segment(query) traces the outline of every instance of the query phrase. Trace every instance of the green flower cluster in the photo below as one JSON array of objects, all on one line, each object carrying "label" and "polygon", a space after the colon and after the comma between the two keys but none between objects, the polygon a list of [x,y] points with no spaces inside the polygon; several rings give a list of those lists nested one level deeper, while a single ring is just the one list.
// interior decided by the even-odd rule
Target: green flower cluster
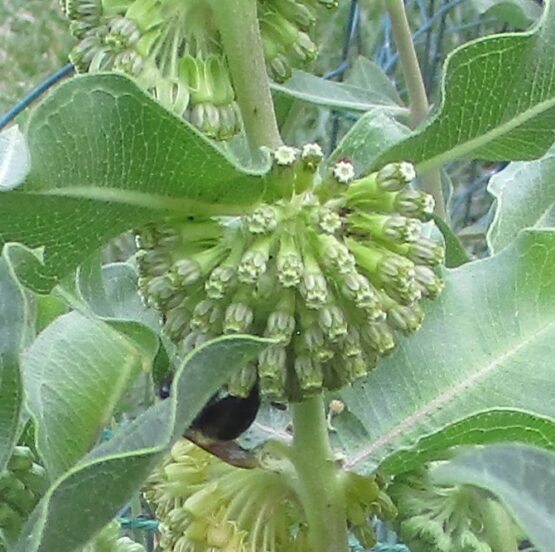
[{"label": "green flower cluster", "polygon": [[7,470],[0,475],[0,533],[8,543],[13,541],[20,531],[24,523],[48,487],[48,482],[44,468],[36,463],[34,455],[30,448],[23,446],[16,446],[7,466]]},{"label": "green flower cluster", "polygon": [[[434,483],[429,474],[429,466],[396,478],[394,483],[389,487],[389,492],[396,504],[399,512],[397,523],[400,535],[412,552],[492,552],[490,537],[498,530],[496,517],[491,514],[493,508],[501,508],[501,505],[483,493],[480,489],[469,486],[447,486]],[[515,549],[518,543],[518,528],[513,526]]]},{"label": "green flower cluster", "polygon": [[134,541],[127,537],[120,537],[120,529],[119,525],[115,520],[109,524],[90,542],[82,549],[82,552],[146,552],[144,546]]},{"label": "green flower cluster", "polygon": [[155,513],[161,524],[161,547],[164,551],[181,552],[244,552],[255,550],[270,552],[308,552],[306,529],[302,522],[303,516],[298,501],[281,473],[256,468],[247,470],[230,466],[186,440],[180,440],[175,444],[166,460],[151,476],[147,483],[144,497],[155,506]]},{"label": "green flower cluster", "polygon": [[[161,549],[168,552],[245,552],[254,550],[268,552],[310,552],[307,537],[307,524],[301,504],[295,491],[296,478],[289,463],[272,461],[272,470],[259,468],[243,469],[231,466],[186,440],[180,440],[172,448],[166,459],[151,476],[146,485],[145,498],[154,505],[157,517],[161,522]],[[395,508],[374,477],[364,477],[344,472],[342,478],[348,512],[348,521],[355,534],[365,546],[371,546],[376,539],[368,516],[376,515],[390,520],[396,513]]]},{"label": "green flower cluster", "polygon": [[260,204],[251,214],[232,219],[186,220],[150,225],[137,233],[139,285],[144,300],[161,312],[165,331],[183,356],[207,340],[225,334],[248,333],[271,338],[276,341],[229,383],[230,393],[246,397],[258,379],[262,393],[276,401],[295,401],[321,392],[323,388],[336,389],[365,376],[395,345],[395,331],[406,335],[418,329],[424,316],[418,300],[436,297],[443,285],[435,270],[443,260],[443,248],[422,235],[422,222],[430,219],[434,205],[431,197],[408,186],[415,173],[410,163],[390,164],[378,172],[355,181],[353,166],[344,160],[327,169],[320,167],[323,155],[318,145],[308,144],[301,150],[283,146],[273,153],[274,165],[266,179],[272,203]]},{"label": "green flower cluster", "polygon": [[[241,121],[227,64],[209,2],[205,0],[62,0],[63,9],[71,21],[70,30],[79,41],[70,54],[71,60],[79,72],[121,71],[135,77],[138,83],[178,116],[185,118],[210,137],[223,140],[230,138],[241,129]],[[260,23],[268,69],[276,80],[286,80],[291,74],[291,68],[312,60],[318,49],[308,34],[313,29],[318,6],[323,5],[330,7],[336,3],[329,0],[259,0]]]}]

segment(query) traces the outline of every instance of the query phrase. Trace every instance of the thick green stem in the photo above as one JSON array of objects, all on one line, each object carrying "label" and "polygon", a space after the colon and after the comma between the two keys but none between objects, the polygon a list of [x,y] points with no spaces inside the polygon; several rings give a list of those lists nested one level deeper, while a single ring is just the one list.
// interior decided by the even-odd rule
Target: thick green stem
[{"label": "thick green stem", "polygon": [[[402,70],[407,88],[411,118],[414,127],[421,123],[427,116],[430,108],[418,59],[416,53],[408,20],[403,0],[387,0],[387,9],[391,20],[393,35],[398,52]],[[438,170],[422,174],[425,190],[435,198],[435,214],[442,218],[446,216],[442,187],[441,176]]]},{"label": "thick green stem", "polygon": [[339,471],[335,463],[329,441],[323,398],[319,396],[292,405],[294,436],[291,455],[298,477],[298,486],[297,491],[304,508],[308,520],[310,549],[319,552],[346,552],[348,548],[348,539],[346,519],[346,508],[343,490],[339,480]]},{"label": "thick green stem", "polygon": [[257,14],[257,0],[209,0],[211,2],[229,66],[248,141],[254,152],[263,146],[275,148],[282,144],[276,119],[267,75]]}]

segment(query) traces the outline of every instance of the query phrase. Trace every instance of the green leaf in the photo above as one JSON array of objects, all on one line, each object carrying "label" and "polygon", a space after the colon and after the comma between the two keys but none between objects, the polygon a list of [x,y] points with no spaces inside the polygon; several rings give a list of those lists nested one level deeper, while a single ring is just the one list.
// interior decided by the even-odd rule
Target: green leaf
[{"label": "green leaf", "polygon": [[449,226],[442,218],[435,216],[434,221],[443,236],[445,243],[445,263],[448,268],[455,268],[470,261],[470,257],[469,256],[457,235],[453,232]]},{"label": "green leaf", "polygon": [[365,90],[369,90],[388,98],[396,104],[404,105],[395,87],[388,76],[380,66],[364,57],[361,56],[356,59],[345,78],[344,82],[348,84]]},{"label": "green leaf", "polygon": [[97,440],[103,428],[109,424],[114,409],[128,385],[141,371],[149,368],[157,351],[157,340],[151,337],[151,332],[142,326],[134,327],[135,334],[130,335],[98,320],[75,311],[57,319],[38,336],[24,357],[23,371],[28,407],[37,427],[37,448],[52,479],[58,477],[72,466],[89,451]]},{"label": "green leaf", "polygon": [[555,232],[530,230],[522,233],[513,244],[494,257],[470,263],[445,272],[446,287],[439,298],[425,305],[426,317],[422,328],[413,336],[403,339],[390,357],[383,359],[375,370],[363,382],[340,392],[348,410],[333,421],[348,458],[345,467],[363,472],[371,471],[386,458],[400,449],[413,447],[423,437],[437,432],[457,421],[490,409],[519,409],[538,416],[555,417],[555,374],[548,360],[555,354]]},{"label": "green leaf", "polygon": [[503,442],[517,442],[524,443],[555,451],[555,421],[551,418],[539,417],[526,412],[506,409],[485,411],[456,422],[431,435],[423,436],[411,449],[402,449],[387,458],[380,466],[380,471],[392,475],[396,475],[413,470],[423,463],[435,460],[447,449],[455,446],[466,445],[480,445]]},{"label": "green leaf", "polygon": [[533,227],[549,227],[555,225],[553,214],[555,203],[555,148],[551,148],[547,154],[537,161],[513,163],[492,178],[488,185],[488,191],[496,198],[496,206],[495,215],[487,235],[488,244],[492,253],[496,253],[509,244],[522,229]]},{"label": "green leaf", "polygon": [[358,175],[364,175],[369,172],[377,158],[387,149],[407,136],[410,132],[409,128],[398,122],[391,116],[379,111],[371,111],[360,118],[343,138],[328,160],[328,164],[332,164],[345,157],[351,159]]},{"label": "green leaf", "polygon": [[408,110],[392,100],[389,94],[383,92],[383,85],[374,89],[368,89],[343,83],[339,83],[324,79],[302,71],[295,70],[291,79],[283,84],[272,83],[272,88],[274,92],[292,97],[305,102],[337,109],[341,109],[364,112],[376,109],[397,115],[408,115]]},{"label": "green leaf", "polygon": [[232,214],[246,209],[263,195],[262,174],[243,170],[188,124],[174,116],[124,76],[111,74],[77,76],[60,86],[39,105],[30,120],[27,135],[32,161],[31,172],[25,184],[16,191],[3,193],[0,203],[0,242],[15,241],[34,248],[44,246],[44,266],[36,265],[18,273],[24,284],[41,293],[47,293],[63,277],[80,264],[103,244],[128,229],[168,215]]},{"label": "green leaf", "polygon": [[0,299],[1,303],[0,316],[0,474],[4,471],[17,440],[23,396],[23,390],[20,373],[19,356],[25,341],[28,322],[28,304],[23,290],[16,278],[9,260],[10,249],[18,246],[6,245],[0,260]]},{"label": "green leaf", "polygon": [[506,23],[513,26],[523,28],[535,21],[541,16],[542,9],[538,2],[534,0],[471,0],[474,7],[480,15],[486,14],[493,16]]},{"label": "green leaf", "polygon": [[523,529],[526,535],[539,552],[552,552],[555,538],[555,470],[555,453],[520,444],[498,444],[475,450],[462,454],[447,464],[441,465],[432,471],[432,477],[442,483],[469,484],[486,489],[497,496]]},{"label": "green leaf", "polygon": [[72,552],[87,542],[94,534],[117,514],[159,461],[164,451],[183,434],[198,413],[217,389],[225,383],[232,374],[258,355],[267,344],[265,340],[247,336],[228,336],[210,342],[193,352],[185,361],[177,373],[171,397],[155,405],[127,426],[120,428],[111,440],[99,446],[79,463],[54,483],[29,520],[13,552]]},{"label": "green leaf", "polygon": [[0,132],[0,191],[11,190],[17,187],[23,182],[30,170],[30,154],[25,139],[18,126],[14,125],[8,129]]},{"label": "green leaf", "polygon": [[455,50],[447,59],[442,84],[442,97],[440,106],[412,136],[393,147],[378,160],[377,165],[398,160],[411,160],[421,171],[436,168],[456,159],[480,158],[494,161],[517,160],[530,160],[542,156],[555,141],[555,10],[553,2],[548,2],[539,25],[529,32],[494,35],[476,40]]}]

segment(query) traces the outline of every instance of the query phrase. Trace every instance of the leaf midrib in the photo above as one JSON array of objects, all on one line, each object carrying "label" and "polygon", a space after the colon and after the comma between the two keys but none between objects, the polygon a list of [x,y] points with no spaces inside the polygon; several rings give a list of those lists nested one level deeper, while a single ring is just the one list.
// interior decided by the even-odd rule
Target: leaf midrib
[{"label": "leaf midrib", "polygon": [[525,339],[517,346],[510,349],[494,361],[485,365],[477,371],[473,372],[470,377],[449,388],[446,393],[437,397],[408,417],[404,419],[390,430],[354,456],[344,464],[346,469],[351,469],[359,463],[365,461],[376,451],[392,442],[403,433],[416,427],[421,420],[440,410],[454,398],[458,396],[464,391],[475,385],[497,368],[501,364],[534,341],[540,338],[542,334],[555,327],[555,319],[539,330],[533,333],[530,337]]}]

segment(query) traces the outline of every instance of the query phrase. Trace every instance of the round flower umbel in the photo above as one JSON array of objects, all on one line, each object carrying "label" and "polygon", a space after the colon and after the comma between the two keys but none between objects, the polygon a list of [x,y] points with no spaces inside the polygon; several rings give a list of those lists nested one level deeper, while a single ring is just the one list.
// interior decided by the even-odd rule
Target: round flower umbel
[{"label": "round flower umbel", "polygon": [[[135,77],[140,85],[151,92],[161,103],[179,116],[185,118],[206,134],[216,139],[228,139],[241,130],[241,120],[226,60],[214,19],[210,3],[206,0],[61,0],[65,13],[71,21],[70,30],[79,41],[70,54],[71,61],[80,72],[91,72],[117,70]],[[310,37],[319,7],[333,7],[337,2],[330,0],[259,0],[260,26],[268,69],[275,80],[282,81],[290,77],[292,68],[314,59],[318,48]]]},{"label": "round flower umbel", "polygon": [[[430,476],[429,469],[433,464],[395,478],[395,482],[387,489],[398,508],[398,517],[396,521],[401,537],[413,552],[490,552],[498,547],[491,546],[500,530],[498,512],[502,506],[478,488],[460,485],[441,485],[434,482]],[[516,551],[520,532],[516,525],[510,523],[503,528],[507,540],[514,538],[514,548]]]},{"label": "round flower umbel", "polygon": [[187,220],[149,226],[138,233],[140,288],[146,301],[161,311],[165,330],[183,355],[209,339],[225,334],[248,333],[272,338],[277,341],[229,382],[230,393],[246,397],[258,379],[261,393],[277,401],[295,401],[321,392],[323,388],[336,389],[366,375],[395,345],[395,333],[410,334],[421,326],[423,315],[419,299],[436,297],[443,285],[435,270],[443,259],[443,248],[422,235],[422,222],[430,219],[434,205],[431,197],[408,186],[415,173],[407,163],[388,165],[378,172],[355,180],[352,164],[345,160],[319,172],[322,154],[317,145],[309,144],[300,151],[284,146],[274,152],[274,165],[266,179],[273,203],[259,205],[251,214],[232,219]]},{"label": "round flower umbel", "polygon": [[253,550],[272,552],[286,551],[299,552],[308,552],[309,548],[306,542],[306,524],[300,504],[283,474],[258,468],[245,470],[231,466],[186,440],[180,440],[173,447],[168,456],[147,481],[145,496],[154,506],[157,519],[161,522],[161,549],[175,552],[245,552]]}]

